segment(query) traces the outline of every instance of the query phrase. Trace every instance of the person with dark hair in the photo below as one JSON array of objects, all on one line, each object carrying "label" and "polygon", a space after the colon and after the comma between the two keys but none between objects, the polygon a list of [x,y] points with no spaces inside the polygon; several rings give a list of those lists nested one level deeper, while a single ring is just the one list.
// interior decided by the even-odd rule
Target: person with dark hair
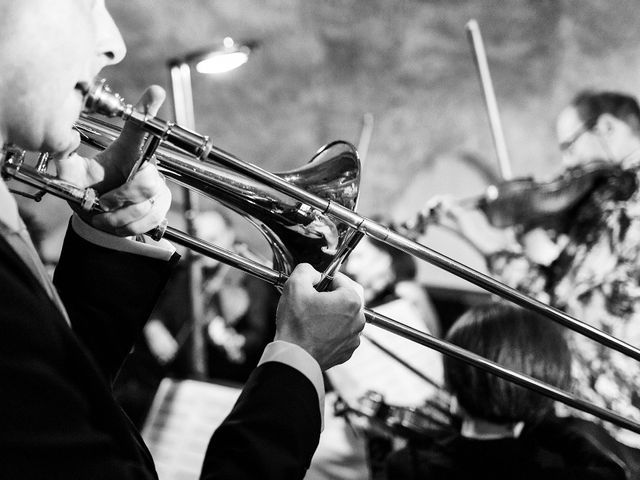
[{"label": "person with dark hair", "polygon": [[[556,325],[541,319],[529,311],[500,303],[495,303],[477,307],[467,312],[452,326],[447,335],[447,340],[452,343],[515,371],[521,372],[564,390],[571,388],[570,366],[571,358],[568,347]],[[509,428],[521,422],[530,424],[538,422],[553,410],[553,400],[445,355],[443,359],[445,384],[454,394],[459,410],[465,413],[462,429],[478,430],[484,427],[474,424],[474,419],[481,419],[501,425],[510,424]]]},{"label": "person with dark hair", "polygon": [[[399,338],[373,327],[365,327],[362,344],[349,362],[326,373],[331,389],[328,395],[337,407],[326,415],[325,429],[305,480],[326,480],[338,478],[346,480],[366,480],[377,478],[383,466],[383,460],[392,447],[392,440],[389,435],[382,435],[359,415],[347,410],[352,409],[357,411],[367,392],[374,392],[384,397],[387,402],[414,407],[435,392],[435,388],[406,367],[417,366],[433,382],[440,383],[442,370],[439,354],[416,345],[407,345]],[[343,267],[344,272],[363,287],[365,303],[368,307],[433,335],[440,335],[439,318],[429,297],[424,289],[416,280],[416,263],[412,256],[375,239],[364,237],[349,256]],[[385,222],[377,216],[376,221]]]},{"label": "person with dark hair", "polygon": [[[483,255],[492,276],[524,293],[553,306],[586,323],[634,345],[640,344],[640,153],[640,108],[636,99],[623,93],[606,91],[582,91],[560,113],[557,123],[557,137],[566,169],[579,168],[601,162],[620,166],[627,181],[618,184],[605,181],[595,184],[578,203],[551,223],[539,225],[519,225],[503,228],[494,227],[482,211],[465,208],[448,199],[433,200],[441,222],[461,234]],[[567,337],[574,357],[573,369],[577,390],[585,399],[640,422],[640,363],[577,334]],[[624,430],[615,433],[619,439],[635,446],[640,446],[640,436]]]},{"label": "person with dark hair", "polygon": [[[445,356],[443,360],[445,385],[452,396],[452,413],[460,419],[460,428],[411,441],[408,446],[390,455],[387,462],[387,478],[395,480],[424,478],[453,480],[502,479],[629,479],[635,465],[631,461],[632,450],[616,442],[600,425],[580,419],[555,417],[554,402],[548,398],[455,359]],[[505,303],[493,303],[472,308],[453,324],[446,338],[449,342],[504,366],[565,390],[571,386],[571,358],[569,349],[558,327],[534,313]]]},{"label": "person with dark hair", "polygon": [[563,156],[563,164],[567,167],[584,164],[596,160],[604,160],[616,163],[636,163],[640,154],[640,107],[634,97],[620,92],[587,90],[578,93],[560,114],[557,121],[557,134],[559,146]]}]

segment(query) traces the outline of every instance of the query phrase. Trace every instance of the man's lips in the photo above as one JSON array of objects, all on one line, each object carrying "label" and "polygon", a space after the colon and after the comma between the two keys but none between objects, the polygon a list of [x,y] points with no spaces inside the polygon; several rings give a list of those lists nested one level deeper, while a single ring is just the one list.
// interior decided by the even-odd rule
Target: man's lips
[{"label": "man's lips", "polygon": [[76,84],[74,88],[80,91],[83,95],[84,96],[88,94],[90,90],[90,83],[85,81],[81,81],[77,83]]},{"label": "man's lips", "polygon": [[84,81],[79,81],[75,86],[74,88],[78,91],[79,91],[82,96],[82,100],[81,109],[83,111],[85,110],[86,106],[87,97],[90,91],[91,85],[90,87],[90,82]]}]

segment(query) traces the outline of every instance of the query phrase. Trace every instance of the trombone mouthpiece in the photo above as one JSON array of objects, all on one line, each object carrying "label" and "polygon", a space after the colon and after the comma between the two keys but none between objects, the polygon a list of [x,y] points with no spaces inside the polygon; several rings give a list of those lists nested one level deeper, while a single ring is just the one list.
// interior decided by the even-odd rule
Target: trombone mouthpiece
[{"label": "trombone mouthpiece", "polygon": [[110,117],[122,116],[127,111],[127,107],[129,107],[118,93],[113,92],[104,79],[97,79],[90,85],[85,82],[80,82],[77,87],[84,93],[84,113],[96,113]]}]

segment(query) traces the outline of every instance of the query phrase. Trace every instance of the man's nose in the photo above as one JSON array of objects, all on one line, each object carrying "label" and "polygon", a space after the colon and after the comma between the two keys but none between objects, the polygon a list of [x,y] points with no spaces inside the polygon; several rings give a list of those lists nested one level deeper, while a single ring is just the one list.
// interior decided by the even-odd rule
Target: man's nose
[{"label": "man's nose", "polygon": [[104,4],[96,14],[97,40],[97,50],[102,59],[104,66],[116,64],[122,61],[126,54],[126,46],[119,30],[109,12]]}]

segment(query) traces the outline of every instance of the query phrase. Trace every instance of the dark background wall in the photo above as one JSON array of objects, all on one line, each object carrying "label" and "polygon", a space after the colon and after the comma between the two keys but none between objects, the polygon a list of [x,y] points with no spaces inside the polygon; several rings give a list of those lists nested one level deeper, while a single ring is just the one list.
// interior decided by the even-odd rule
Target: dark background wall
[{"label": "dark background wall", "polygon": [[[518,175],[549,175],[558,169],[559,156],[554,139],[554,117],[575,92],[586,87],[618,89],[637,94],[640,75],[640,4],[632,0],[235,0],[113,0],[107,3],[130,49],[124,62],[104,72],[114,88],[133,101],[148,83],[156,83],[168,87],[167,59],[213,43],[228,35],[240,40],[251,39],[261,42],[247,65],[225,76],[193,75],[197,130],[212,135],[217,145],[244,159],[274,171],[296,167],[307,161],[320,145],[337,138],[358,142],[363,114],[370,111],[375,121],[363,172],[360,211],[366,215],[382,213],[400,221],[411,217],[434,193],[461,196],[482,192],[489,174],[496,172],[496,160],[478,79],[463,25],[474,17],[482,30],[514,173]],[[436,232],[424,239],[482,266],[465,247]],[[169,101],[161,114],[172,115]]]}]

